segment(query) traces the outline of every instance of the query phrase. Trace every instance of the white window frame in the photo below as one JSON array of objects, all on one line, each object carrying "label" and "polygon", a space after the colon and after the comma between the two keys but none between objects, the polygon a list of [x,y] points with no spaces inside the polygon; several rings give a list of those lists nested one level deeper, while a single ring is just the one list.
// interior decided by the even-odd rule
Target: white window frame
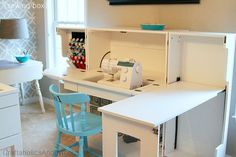
[{"label": "white window frame", "polygon": [[55,45],[53,38],[55,34],[53,21],[54,21],[54,9],[53,1],[51,0],[45,0],[44,3],[44,4],[46,7],[44,9],[45,15],[44,13],[45,25],[45,38],[46,56],[46,68],[49,69],[55,67],[55,60],[53,59],[55,54],[55,53],[54,49]]},{"label": "white window frame", "polygon": [[[84,25],[85,23],[85,12],[87,4],[86,6],[86,4],[87,0],[83,0],[82,1],[84,1],[83,4],[84,2],[84,10],[83,8],[84,12],[83,16],[84,14],[83,21],[72,21],[74,22],[68,21],[60,21],[58,19],[57,6],[58,8],[57,4],[58,5],[57,1],[59,0],[53,0],[54,2],[55,10],[54,8],[55,21],[59,21],[57,22],[55,23],[64,24],[77,24]],[[76,0],[79,1],[80,1],[82,0]],[[69,1],[71,0],[66,0]]]},{"label": "white window frame", "polygon": [[61,54],[59,54],[56,50],[56,29],[60,24],[60,28],[62,24],[65,28],[72,25],[81,25],[86,26],[86,20],[87,20],[86,16],[87,16],[86,12],[87,4],[87,0],[84,0],[84,21],[83,23],[79,22],[74,22],[56,21],[57,17],[57,13],[56,8],[57,6],[56,1],[58,0],[45,0],[44,3],[47,7],[43,8],[45,9],[45,32],[45,37],[46,55],[46,68],[49,69],[53,68],[57,68],[59,60],[61,60]]}]

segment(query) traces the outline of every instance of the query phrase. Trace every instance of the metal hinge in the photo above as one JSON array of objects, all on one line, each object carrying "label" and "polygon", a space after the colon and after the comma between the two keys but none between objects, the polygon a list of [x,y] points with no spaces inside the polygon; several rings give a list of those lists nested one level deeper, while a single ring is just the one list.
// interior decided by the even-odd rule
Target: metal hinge
[{"label": "metal hinge", "polygon": [[158,129],[157,128],[153,128],[153,130],[152,130],[154,134],[158,135]]}]

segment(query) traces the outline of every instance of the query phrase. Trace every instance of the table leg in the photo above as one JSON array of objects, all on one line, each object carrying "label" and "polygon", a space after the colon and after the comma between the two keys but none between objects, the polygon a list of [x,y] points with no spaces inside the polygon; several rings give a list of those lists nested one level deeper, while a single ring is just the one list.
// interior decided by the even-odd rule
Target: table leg
[{"label": "table leg", "polygon": [[111,122],[109,118],[110,117],[106,117],[108,116],[103,114],[102,123],[103,127],[102,131],[103,133],[102,137],[103,145],[103,157],[118,157],[118,144],[117,141],[118,143],[117,135],[118,137],[116,130],[111,127],[109,126],[111,126]]},{"label": "table leg", "polygon": [[[159,135],[153,134],[155,133],[149,132],[151,133],[146,133],[145,136],[143,136],[141,140],[140,157],[147,157],[145,156],[152,157],[159,157]],[[160,129],[161,128],[157,129],[160,130]]]},{"label": "table leg", "polygon": [[45,113],[45,110],[42,96],[39,83],[38,80],[35,80],[35,82],[37,90],[39,96],[39,100],[42,112],[43,113]]},{"label": "table leg", "polygon": [[[102,119],[103,133],[103,157],[118,157],[118,133],[123,133],[134,137],[140,139],[140,157],[159,157],[159,134],[160,133],[156,134],[153,132],[153,128],[125,119],[119,117],[108,115],[103,113]],[[160,130],[160,127],[158,127],[158,130]]]},{"label": "table leg", "polygon": [[25,95],[24,91],[24,87],[23,83],[20,83],[20,87],[21,97],[21,102],[20,102],[22,106],[24,103],[24,95]]}]

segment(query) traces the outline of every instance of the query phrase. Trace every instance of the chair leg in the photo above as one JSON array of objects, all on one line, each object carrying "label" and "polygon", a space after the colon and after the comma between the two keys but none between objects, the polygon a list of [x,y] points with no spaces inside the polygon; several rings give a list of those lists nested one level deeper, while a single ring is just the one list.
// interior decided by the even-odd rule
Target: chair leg
[{"label": "chair leg", "polygon": [[84,157],[84,137],[80,137],[79,146],[79,156],[77,157]]},{"label": "chair leg", "polygon": [[57,157],[58,156],[59,146],[59,145],[61,141],[61,132],[58,131],[57,136],[55,147],[53,153],[53,157]]},{"label": "chair leg", "polygon": [[88,149],[88,141],[87,136],[84,136],[84,148],[86,152]]}]

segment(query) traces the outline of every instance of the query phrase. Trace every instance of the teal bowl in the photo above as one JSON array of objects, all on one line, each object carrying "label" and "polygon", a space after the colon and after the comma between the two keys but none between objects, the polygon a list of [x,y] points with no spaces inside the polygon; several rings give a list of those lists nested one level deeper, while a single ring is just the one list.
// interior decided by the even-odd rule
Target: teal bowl
[{"label": "teal bowl", "polygon": [[16,60],[20,63],[25,63],[26,62],[30,59],[30,55],[26,55],[22,56],[15,56]]},{"label": "teal bowl", "polygon": [[141,29],[146,30],[164,30],[165,29],[165,25],[163,24],[142,24],[140,25]]}]

